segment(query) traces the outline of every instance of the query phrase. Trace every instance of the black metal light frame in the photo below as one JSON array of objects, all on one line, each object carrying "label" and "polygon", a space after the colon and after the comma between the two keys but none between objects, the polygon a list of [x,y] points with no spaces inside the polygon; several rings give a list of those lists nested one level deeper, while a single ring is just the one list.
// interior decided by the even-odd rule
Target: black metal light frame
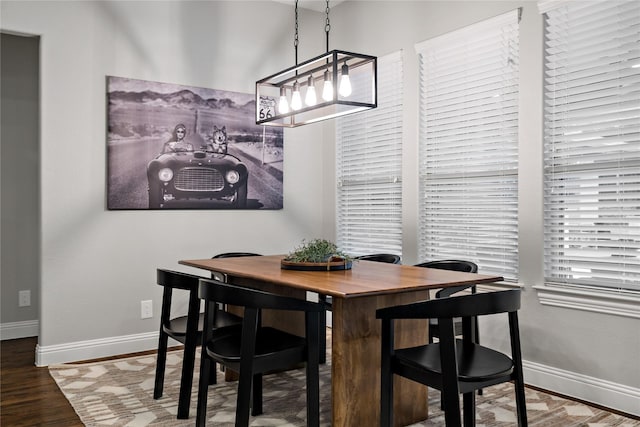
[{"label": "black metal light frame", "polygon": [[[262,125],[285,127],[295,127],[377,107],[377,57],[338,50],[334,50],[260,80],[256,82],[256,123]],[[308,78],[311,77],[317,93],[322,93],[322,86],[325,80],[325,71],[327,71],[333,86],[333,98],[327,101],[320,98],[317,104],[310,106],[303,105],[300,109],[282,113],[278,111],[278,103],[282,87],[287,95],[292,93],[294,83],[297,82],[301,92],[308,90]],[[351,95],[347,96],[341,95],[338,90],[338,83],[342,75],[341,71],[343,64],[347,64],[353,89]]]}]

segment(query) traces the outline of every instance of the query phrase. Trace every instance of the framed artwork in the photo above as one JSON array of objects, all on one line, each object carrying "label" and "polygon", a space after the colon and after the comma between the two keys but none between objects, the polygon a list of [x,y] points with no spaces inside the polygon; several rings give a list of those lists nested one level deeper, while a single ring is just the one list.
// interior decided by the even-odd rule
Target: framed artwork
[{"label": "framed artwork", "polygon": [[109,210],[156,209],[283,209],[283,129],[255,125],[255,94],[234,92],[117,77],[107,76],[108,133],[107,138],[107,206]]}]

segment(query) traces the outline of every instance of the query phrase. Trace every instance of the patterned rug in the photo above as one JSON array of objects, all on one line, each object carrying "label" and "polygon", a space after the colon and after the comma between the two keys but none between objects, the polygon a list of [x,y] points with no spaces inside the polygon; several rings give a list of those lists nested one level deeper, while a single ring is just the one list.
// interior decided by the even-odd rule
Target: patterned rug
[{"label": "patterned rug", "polygon": [[[173,351],[168,354],[165,378],[164,396],[158,400],[153,399],[155,355],[151,355],[83,364],[71,364],[53,365],[49,367],[50,373],[85,425],[90,426],[192,426],[195,422],[197,379],[195,375],[189,420],[176,420],[182,351]],[[640,422],[579,403],[527,388],[526,393],[529,425],[539,427],[607,427],[611,426],[630,427],[640,427]],[[303,391],[305,382],[304,369],[264,376],[264,415],[251,418],[251,426],[306,426],[306,395]],[[516,426],[512,384],[502,384],[485,389],[483,395],[477,398],[477,427],[499,427]],[[224,383],[223,374],[219,372],[217,385],[210,386],[208,402],[208,425],[219,427],[233,426],[235,417],[236,383]],[[330,426],[330,365],[321,366],[321,425]],[[439,392],[431,390],[429,396],[430,419],[411,427],[445,426],[444,417],[439,408]],[[371,402],[372,407],[379,402]]]}]

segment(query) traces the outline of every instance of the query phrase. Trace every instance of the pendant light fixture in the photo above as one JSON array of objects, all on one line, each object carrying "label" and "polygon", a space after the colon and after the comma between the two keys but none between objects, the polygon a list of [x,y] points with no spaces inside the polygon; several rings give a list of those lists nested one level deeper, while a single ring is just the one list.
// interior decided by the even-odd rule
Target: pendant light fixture
[{"label": "pendant light fixture", "polygon": [[[256,106],[256,124],[281,127],[295,127],[370,109],[377,107],[377,57],[354,53],[338,50],[329,51],[329,34],[330,30],[329,13],[329,0],[326,1],[326,22],[325,26],[326,46],[326,53],[298,65],[298,0],[295,0],[295,36],[294,40],[295,66],[279,72],[256,82],[255,102]],[[316,94],[321,92],[321,98]]]}]

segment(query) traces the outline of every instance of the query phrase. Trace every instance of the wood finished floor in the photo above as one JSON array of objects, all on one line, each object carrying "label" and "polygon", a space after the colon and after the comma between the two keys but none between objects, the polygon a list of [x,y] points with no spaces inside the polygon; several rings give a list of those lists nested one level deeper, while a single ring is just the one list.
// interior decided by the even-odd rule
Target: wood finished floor
[{"label": "wood finished floor", "polygon": [[[48,367],[35,367],[35,359],[36,337],[2,341],[0,341],[0,426],[23,427],[43,426],[52,427],[85,427],[49,373]],[[114,358],[103,358],[85,361],[90,362]],[[143,354],[155,353],[155,351],[136,353]],[[127,357],[132,355],[122,355]]]},{"label": "wood finished floor", "polygon": [[49,426],[84,427],[79,418],[50,375],[47,367],[35,367],[35,350],[37,337],[2,341],[0,345],[1,358],[0,363],[0,425],[16,427],[29,426]]}]

